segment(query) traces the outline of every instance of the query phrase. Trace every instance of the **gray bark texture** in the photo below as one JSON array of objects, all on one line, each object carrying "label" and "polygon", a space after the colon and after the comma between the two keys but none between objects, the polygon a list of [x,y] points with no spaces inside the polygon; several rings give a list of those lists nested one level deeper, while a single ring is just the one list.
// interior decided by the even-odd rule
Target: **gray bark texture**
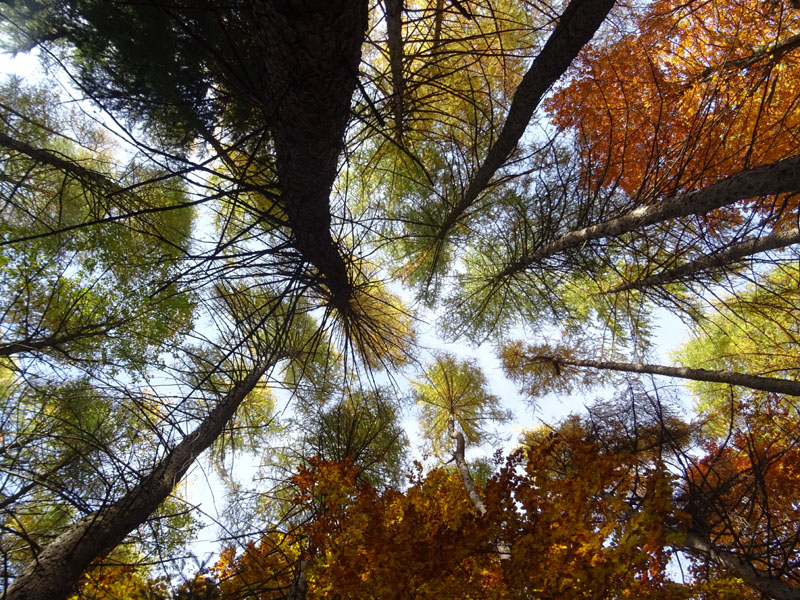
[{"label": "gray bark texture", "polygon": [[707,537],[693,531],[686,534],[683,550],[693,554],[698,554],[709,559],[741,579],[747,584],[769,598],[776,600],[800,600],[800,590],[790,585],[777,577],[756,568],[748,561],[742,559],[734,553],[718,548],[711,543]]},{"label": "gray bark texture", "polygon": [[685,279],[696,274],[716,268],[724,267],[744,258],[760,253],[779,249],[800,243],[800,230],[795,228],[790,230],[734,244],[717,252],[702,257],[675,268],[660,272],[653,275],[612,288],[604,293],[615,293],[630,290],[639,290]]},{"label": "gray bark texture", "polygon": [[796,396],[800,396],[800,382],[791,380],[751,375],[721,370],[711,370],[636,363],[629,363],[609,361],[570,359],[554,356],[538,356],[528,360],[544,360],[562,365],[566,365],[584,368],[589,368],[656,375],[699,381],[728,384],[763,391]]},{"label": "gray bark texture", "polygon": [[143,523],[168,497],[196,458],[217,439],[243,400],[275,361],[271,357],[255,367],[221,399],[219,403],[195,430],[174,447],[141,482],[121,497],[95,513],[85,517],[47,544],[31,565],[7,587],[4,600],[61,600],[67,598],[73,591],[82,574],[96,558],[103,557],[121,543],[127,535]]},{"label": "gray bark texture", "polygon": [[663,200],[655,204],[643,206],[614,219],[567,233],[558,239],[518,258],[494,277],[499,280],[507,278],[531,268],[537,263],[566,250],[578,248],[591,241],[606,238],[611,238],[671,219],[703,214],[746,199],[800,191],[800,156],[739,172],[696,192]]}]

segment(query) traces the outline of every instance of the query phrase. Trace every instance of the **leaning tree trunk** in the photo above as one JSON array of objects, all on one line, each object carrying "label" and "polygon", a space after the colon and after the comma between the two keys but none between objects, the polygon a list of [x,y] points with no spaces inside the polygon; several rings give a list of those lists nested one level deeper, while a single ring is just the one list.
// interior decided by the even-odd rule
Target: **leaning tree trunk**
[{"label": "leaning tree trunk", "polygon": [[557,365],[646,374],[680,378],[689,380],[728,384],[773,393],[800,396],[800,382],[791,380],[751,375],[722,370],[711,370],[648,364],[593,360],[587,359],[572,359],[551,355],[538,355],[525,357],[526,362],[544,361]]},{"label": "leaning tree trunk", "polygon": [[603,292],[609,294],[631,290],[640,290],[686,279],[699,273],[729,265],[744,258],[760,253],[785,248],[792,245],[800,243],[800,230],[796,228],[786,231],[733,244],[719,251],[707,255],[674,268],[651,275],[635,281],[620,285]]},{"label": "leaning tree trunk", "polygon": [[484,516],[487,511],[485,504],[477,490],[465,459],[465,439],[463,433],[455,429],[454,418],[451,416],[448,421],[448,435],[456,444],[453,455],[469,500],[480,516]]},{"label": "leaning tree trunk", "polygon": [[243,400],[275,362],[275,357],[271,356],[252,368],[243,379],[228,392],[197,428],[170,451],[141,482],[120,498],[94,513],[83,518],[47,544],[32,564],[7,587],[4,600],[59,600],[67,598],[73,591],[82,574],[96,558],[104,556],[121,543],[128,534],[143,523],[168,497],[196,458],[218,438]]},{"label": "leaning tree trunk", "polygon": [[800,156],[739,172],[696,192],[664,200],[655,204],[643,206],[614,219],[567,233],[558,239],[520,257],[494,276],[495,280],[500,281],[525,271],[542,261],[564,251],[581,247],[591,241],[619,236],[652,225],[676,218],[703,214],[746,199],[800,191]]},{"label": "leaning tree trunk", "polygon": [[540,52],[532,63],[515,92],[503,127],[459,202],[453,206],[438,229],[434,243],[433,272],[447,234],[487,187],[492,177],[503,165],[514,150],[525,131],[536,109],[549,89],[564,73],[583,47],[590,41],[614,5],[616,0],[572,0],[559,17],[557,25]]},{"label": "leaning tree trunk", "polygon": [[[451,415],[448,421],[448,435],[456,444],[453,455],[455,461],[461,477],[468,499],[481,518],[487,514],[487,507],[476,487],[467,463],[465,457],[465,439],[462,432],[455,429],[455,418]],[[508,543],[502,540],[495,543],[500,559],[504,560],[510,559],[511,555],[511,550]]]}]

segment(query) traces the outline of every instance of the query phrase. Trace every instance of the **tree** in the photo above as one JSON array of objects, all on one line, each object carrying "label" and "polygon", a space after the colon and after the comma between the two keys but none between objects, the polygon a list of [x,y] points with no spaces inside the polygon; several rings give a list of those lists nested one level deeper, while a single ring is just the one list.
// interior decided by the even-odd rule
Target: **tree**
[{"label": "tree", "polygon": [[[402,305],[410,290],[441,314],[449,335],[501,342],[509,332],[583,334],[588,346],[604,350],[594,367],[633,369],[651,342],[648,328],[653,306],[665,305],[691,320],[723,286],[733,295],[727,306],[756,293],[742,285],[750,277],[768,296],[788,290],[791,282],[773,286],[763,265],[788,265],[796,235],[798,177],[796,100],[797,12],[784,2],[656,2],[650,5],[584,0],[555,3],[338,0],[330,3],[261,1],[101,2],[94,0],[12,0],[1,5],[4,36],[15,49],[37,48],[51,68],[66,74],[79,111],[101,110],[100,124],[56,108],[56,97],[12,83],[3,91],[0,142],[3,153],[0,284],[5,294],[0,346],[7,389],[3,401],[4,534],[12,539],[6,597],[54,597],[53,580],[64,598],[88,570],[154,516],[193,462],[210,449],[211,459],[273,445],[279,409],[268,386],[287,389],[308,443],[297,458],[282,457],[298,495],[292,504],[285,493],[262,513],[269,526],[246,548],[273,571],[256,591],[253,559],[228,549],[217,575],[200,576],[176,593],[314,595],[323,579],[343,593],[364,594],[365,581],[387,595],[395,591],[379,565],[383,550],[371,547],[370,572],[338,572],[355,550],[396,534],[454,546],[456,523],[465,525],[462,551],[414,560],[414,545],[395,544],[390,564],[409,564],[412,584],[432,594],[525,595],[536,593],[663,597],[715,593],[739,576],[760,592],[780,597],[793,594],[792,545],[766,524],[754,544],[770,548],[760,556],[720,519],[690,529],[680,511],[702,516],[730,505],[729,480],[767,481],[773,456],[792,457],[793,442],[778,435],[792,419],[766,421],[751,449],[739,442],[706,460],[726,477],[702,477],[673,418],[632,426],[607,416],[608,428],[576,418],[530,443],[482,487],[466,464],[466,446],[485,439],[487,421],[507,418],[476,365],[441,353],[412,387],[437,454],[455,460],[465,494],[445,469],[418,476],[405,493],[388,485],[397,475],[401,381],[418,361],[415,312]],[[670,553],[682,549],[697,555],[699,589],[669,581],[663,572]],[[768,395],[790,380],[741,363],[710,367],[737,382],[748,372]],[[778,304],[758,300],[770,323],[787,323]],[[563,353],[548,353],[546,364],[555,371],[569,366]],[[49,513],[35,514],[36,500],[60,498]],[[82,481],[74,496],[62,497],[71,481]],[[689,363],[682,374],[711,377]],[[429,565],[446,565],[438,580]]]},{"label": "tree", "polygon": [[339,463],[350,460],[357,471],[357,479],[367,481],[376,488],[399,485],[405,473],[405,456],[408,439],[398,420],[398,410],[391,398],[391,390],[378,388],[374,391],[353,391],[348,395],[330,402],[326,405],[320,402],[306,408],[297,420],[296,429],[302,432],[301,444],[296,456],[289,457],[291,468],[295,469],[313,458]]},{"label": "tree", "polygon": [[[158,184],[162,174],[133,163],[109,173],[108,137],[85,117],[60,107],[57,98],[43,88],[26,88],[18,78],[11,78],[0,91],[2,98],[3,203],[3,339],[0,355],[9,356],[50,351],[54,359],[91,369],[91,364],[116,361],[121,368],[141,368],[145,362],[155,363],[157,345],[178,338],[188,330],[192,315],[191,296],[173,281],[181,258],[187,250],[193,214],[186,206],[185,189],[177,182]],[[135,208],[137,213],[120,222],[114,216]],[[154,286],[143,285],[143,280],[150,280]],[[117,344],[103,343],[116,338]]]},{"label": "tree", "polygon": [[752,408],[740,412],[738,422],[722,442],[708,441],[705,446],[706,454],[699,460],[689,462],[681,498],[693,524],[684,541],[687,550],[703,560],[711,559],[719,568],[728,570],[765,595],[774,598],[792,598],[797,596],[796,586],[785,584],[786,579],[796,585],[796,574],[788,563],[797,552],[795,516],[786,499],[796,484],[795,472],[797,438],[791,433],[796,421],[796,411],[772,400],[769,404],[754,403]]},{"label": "tree", "polygon": [[637,363],[627,363],[610,360],[599,360],[579,357],[563,347],[551,348],[545,345],[536,347],[529,346],[524,348],[517,341],[504,346],[501,351],[505,370],[512,379],[521,383],[532,397],[541,396],[555,389],[570,388],[569,378],[575,378],[577,370],[588,369],[657,375],[685,379],[700,382],[709,382],[727,384],[768,392],[793,396],[800,396],[800,384],[794,380],[766,377],[731,371],[712,370]]},{"label": "tree", "polygon": [[457,360],[453,355],[439,354],[426,371],[422,380],[411,382],[416,402],[423,407],[420,416],[424,435],[430,442],[435,454],[441,456],[449,446],[470,501],[481,516],[486,512],[486,506],[477,491],[465,457],[466,442],[475,445],[488,441],[492,436],[489,426],[510,420],[510,412],[500,409],[499,398],[487,392],[485,377],[475,364]]},{"label": "tree", "polygon": [[[325,510],[299,528],[312,539],[308,570],[308,597],[432,597],[453,594],[464,597],[525,598],[535,593],[544,597],[627,597],[634,593],[649,598],[720,597],[742,599],[757,597],[741,581],[772,598],[796,598],[796,589],[786,583],[796,540],[796,517],[782,499],[793,498],[796,440],[787,448],[773,434],[772,426],[737,432],[738,441],[720,445],[709,442],[704,457],[692,459],[684,452],[692,430],[658,404],[640,397],[629,403],[617,401],[595,409],[586,417],[571,416],[556,426],[527,432],[521,449],[504,460],[500,469],[485,484],[486,511],[478,516],[464,491],[459,475],[441,468],[413,475],[406,490],[377,490],[366,482],[358,483],[351,464],[317,461],[298,475],[296,503],[325,502]],[[214,570],[217,578],[198,578],[233,598],[240,589],[267,599],[281,595],[276,586],[285,570],[271,562],[282,555],[289,558],[295,534],[282,536],[283,555],[275,542],[265,539],[240,553],[226,552]],[[694,578],[679,582],[669,578],[668,562],[679,553],[689,554]],[[509,540],[510,554],[503,559],[486,550],[498,536]],[[786,418],[786,413],[755,418],[762,422]],[[756,490],[760,476],[769,490]],[[767,493],[777,504],[764,503]],[[759,449],[751,445],[758,436]]]},{"label": "tree", "polygon": [[[797,70],[797,13],[789,3],[762,4],[748,0],[737,0],[720,5],[689,6],[668,0],[638,10],[633,8],[612,43],[590,49],[574,65],[576,77],[566,82],[547,104],[559,125],[575,129],[598,185],[617,186],[629,194],[643,192],[670,196],[679,191],[696,190],[732,173],[785,158],[794,154],[791,132],[798,126],[792,107],[797,101],[797,93],[784,76]],[[586,113],[574,110],[575,105],[586,109]]]},{"label": "tree", "polygon": [[[740,372],[762,373],[794,381],[797,377],[795,356],[797,347],[795,305],[797,270],[795,266],[779,266],[765,276],[764,280],[735,296],[720,298],[696,325],[691,339],[683,347],[677,357],[681,363]],[[725,395],[714,385],[697,382],[690,385],[696,399],[698,411],[707,417],[710,427],[726,430],[731,419],[738,419],[740,414],[747,411],[747,405],[771,405],[773,394],[754,394],[745,390],[733,390]],[[794,403],[792,398],[784,398],[785,402]]]}]

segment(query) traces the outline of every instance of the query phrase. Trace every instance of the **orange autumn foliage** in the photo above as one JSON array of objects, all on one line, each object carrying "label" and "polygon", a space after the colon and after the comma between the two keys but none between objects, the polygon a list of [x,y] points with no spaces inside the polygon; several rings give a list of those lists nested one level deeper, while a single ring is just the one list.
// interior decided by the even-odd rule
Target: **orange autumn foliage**
[{"label": "orange autumn foliage", "polygon": [[800,127],[800,13],[785,1],[740,0],[700,1],[657,0],[638,13],[633,11],[618,21],[613,43],[598,41],[586,48],[573,64],[571,78],[548,100],[546,107],[558,126],[574,133],[584,154],[587,175],[595,186],[614,187],[649,202],[662,195],[698,189],[742,169],[766,164],[796,154]]},{"label": "orange autumn foliage", "polygon": [[744,426],[732,432],[726,444],[710,443],[705,445],[705,455],[689,469],[685,487],[686,504],[694,528],[707,531],[716,544],[729,548],[746,557],[758,568],[781,574],[797,585],[800,581],[794,566],[800,558],[800,541],[797,534],[797,500],[800,496],[800,440],[797,435],[797,419],[794,410],[774,397],[751,399],[752,405],[743,416]]},{"label": "orange autumn foliage", "polygon": [[132,565],[115,564],[111,565],[102,565],[97,560],[95,565],[88,571],[84,575],[79,583],[77,593],[69,599],[74,600],[166,600],[170,598],[168,582],[165,578],[153,578],[146,575],[143,570]]},{"label": "orange autumn foliage", "polygon": [[[296,501],[307,505],[316,515],[303,526],[309,599],[346,598],[529,598],[638,598],[668,599],[689,598],[691,587],[668,580],[666,570],[672,537],[663,524],[682,518],[671,505],[672,478],[661,465],[637,466],[633,454],[606,452],[586,439],[586,432],[577,427],[544,436],[512,455],[483,488],[488,512],[480,518],[468,501],[457,472],[441,469],[411,475],[408,489],[380,491],[356,480],[352,465],[317,461],[293,479],[300,489]],[[263,540],[237,557],[232,551],[222,556],[216,571],[224,574],[229,593],[239,571],[250,587],[257,589],[259,569],[262,586],[274,585],[276,566],[264,568],[258,556]],[[511,547],[511,557],[502,557],[498,549],[500,540]]]}]

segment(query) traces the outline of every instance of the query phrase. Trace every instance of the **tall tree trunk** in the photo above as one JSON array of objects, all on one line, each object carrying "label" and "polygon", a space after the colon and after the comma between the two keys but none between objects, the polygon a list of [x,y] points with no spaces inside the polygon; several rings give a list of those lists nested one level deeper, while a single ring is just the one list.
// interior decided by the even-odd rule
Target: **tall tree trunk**
[{"label": "tall tree trunk", "polygon": [[800,381],[796,381],[753,375],[721,370],[712,370],[612,361],[604,361],[584,359],[570,359],[554,355],[525,356],[525,362],[544,361],[559,365],[564,365],[577,367],[665,376],[691,380],[727,384],[774,393],[796,396],[800,396]]},{"label": "tall tree trunk", "polygon": [[243,400],[276,361],[276,356],[270,356],[257,365],[221,399],[219,403],[192,433],[188,435],[167,454],[142,481],[120,498],[95,513],[85,517],[47,544],[35,560],[6,590],[4,600],[61,600],[69,596],[83,573],[96,558],[104,556],[121,543],[128,534],[143,523],[168,497],[196,458],[217,439]]},{"label": "tall tree trunk", "polygon": [[683,550],[693,554],[698,554],[717,564],[731,574],[740,578],[747,584],[769,598],[776,600],[800,600],[800,590],[792,586],[767,572],[757,569],[749,562],[729,551],[718,548],[705,536],[695,531],[691,531],[685,536]]},{"label": "tall tree trunk", "polygon": [[614,5],[616,0],[572,0],[562,13],[554,30],[524,76],[514,95],[507,117],[499,134],[459,202],[452,207],[439,228],[434,241],[434,258],[431,271],[435,268],[448,232],[474,203],[488,185],[491,178],[505,162],[514,150],[525,131],[537,107],[548,90],[563,74],[580,51],[592,38]]},{"label": "tall tree trunk", "polygon": [[533,267],[536,263],[566,250],[578,248],[590,241],[614,237],[671,219],[709,212],[745,199],[800,191],[800,157],[794,157],[774,163],[746,170],[728,177],[697,192],[664,200],[655,204],[643,206],[611,220],[570,232],[550,243],[517,259],[496,275],[494,279],[500,281]]},{"label": "tall tree trunk", "polygon": [[404,112],[403,105],[404,90],[403,65],[402,13],[403,7],[403,0],[384,0],[388,43],[389,59],[391,69],[392,85],[392,108],[394,116],[396,142],[402,146]]},{"label": "tall tree trunk", "polygon": [[286,213],[293,239],[292,243],[304,260],[316,267],[336,306],[344,308],[351,298],[352,286],[340,246],[331,233],[330,194],[337,174],[338,160],[344,145],[344,134],[350,115],[351,96],[356,88],[362,46],[368,22],[368,3],[364,0],[319,0],[277,1],[258,0],[253,3],[253,11],[259,21],[264,64],[262,98],[267,124],[273,136],[281,196],[280,202]]},{"label": "tall tree trunk", "polygon": [[740,259],[760,253],[783,248],[800,243],[800,230],[795,228],[787,231],[730,245],[722,250],[697,259],[680,266],[634,281],[611,288],[604,293],[608,294],[631,290],[639,290],[681,280],[705,271],[726,266]]}]

